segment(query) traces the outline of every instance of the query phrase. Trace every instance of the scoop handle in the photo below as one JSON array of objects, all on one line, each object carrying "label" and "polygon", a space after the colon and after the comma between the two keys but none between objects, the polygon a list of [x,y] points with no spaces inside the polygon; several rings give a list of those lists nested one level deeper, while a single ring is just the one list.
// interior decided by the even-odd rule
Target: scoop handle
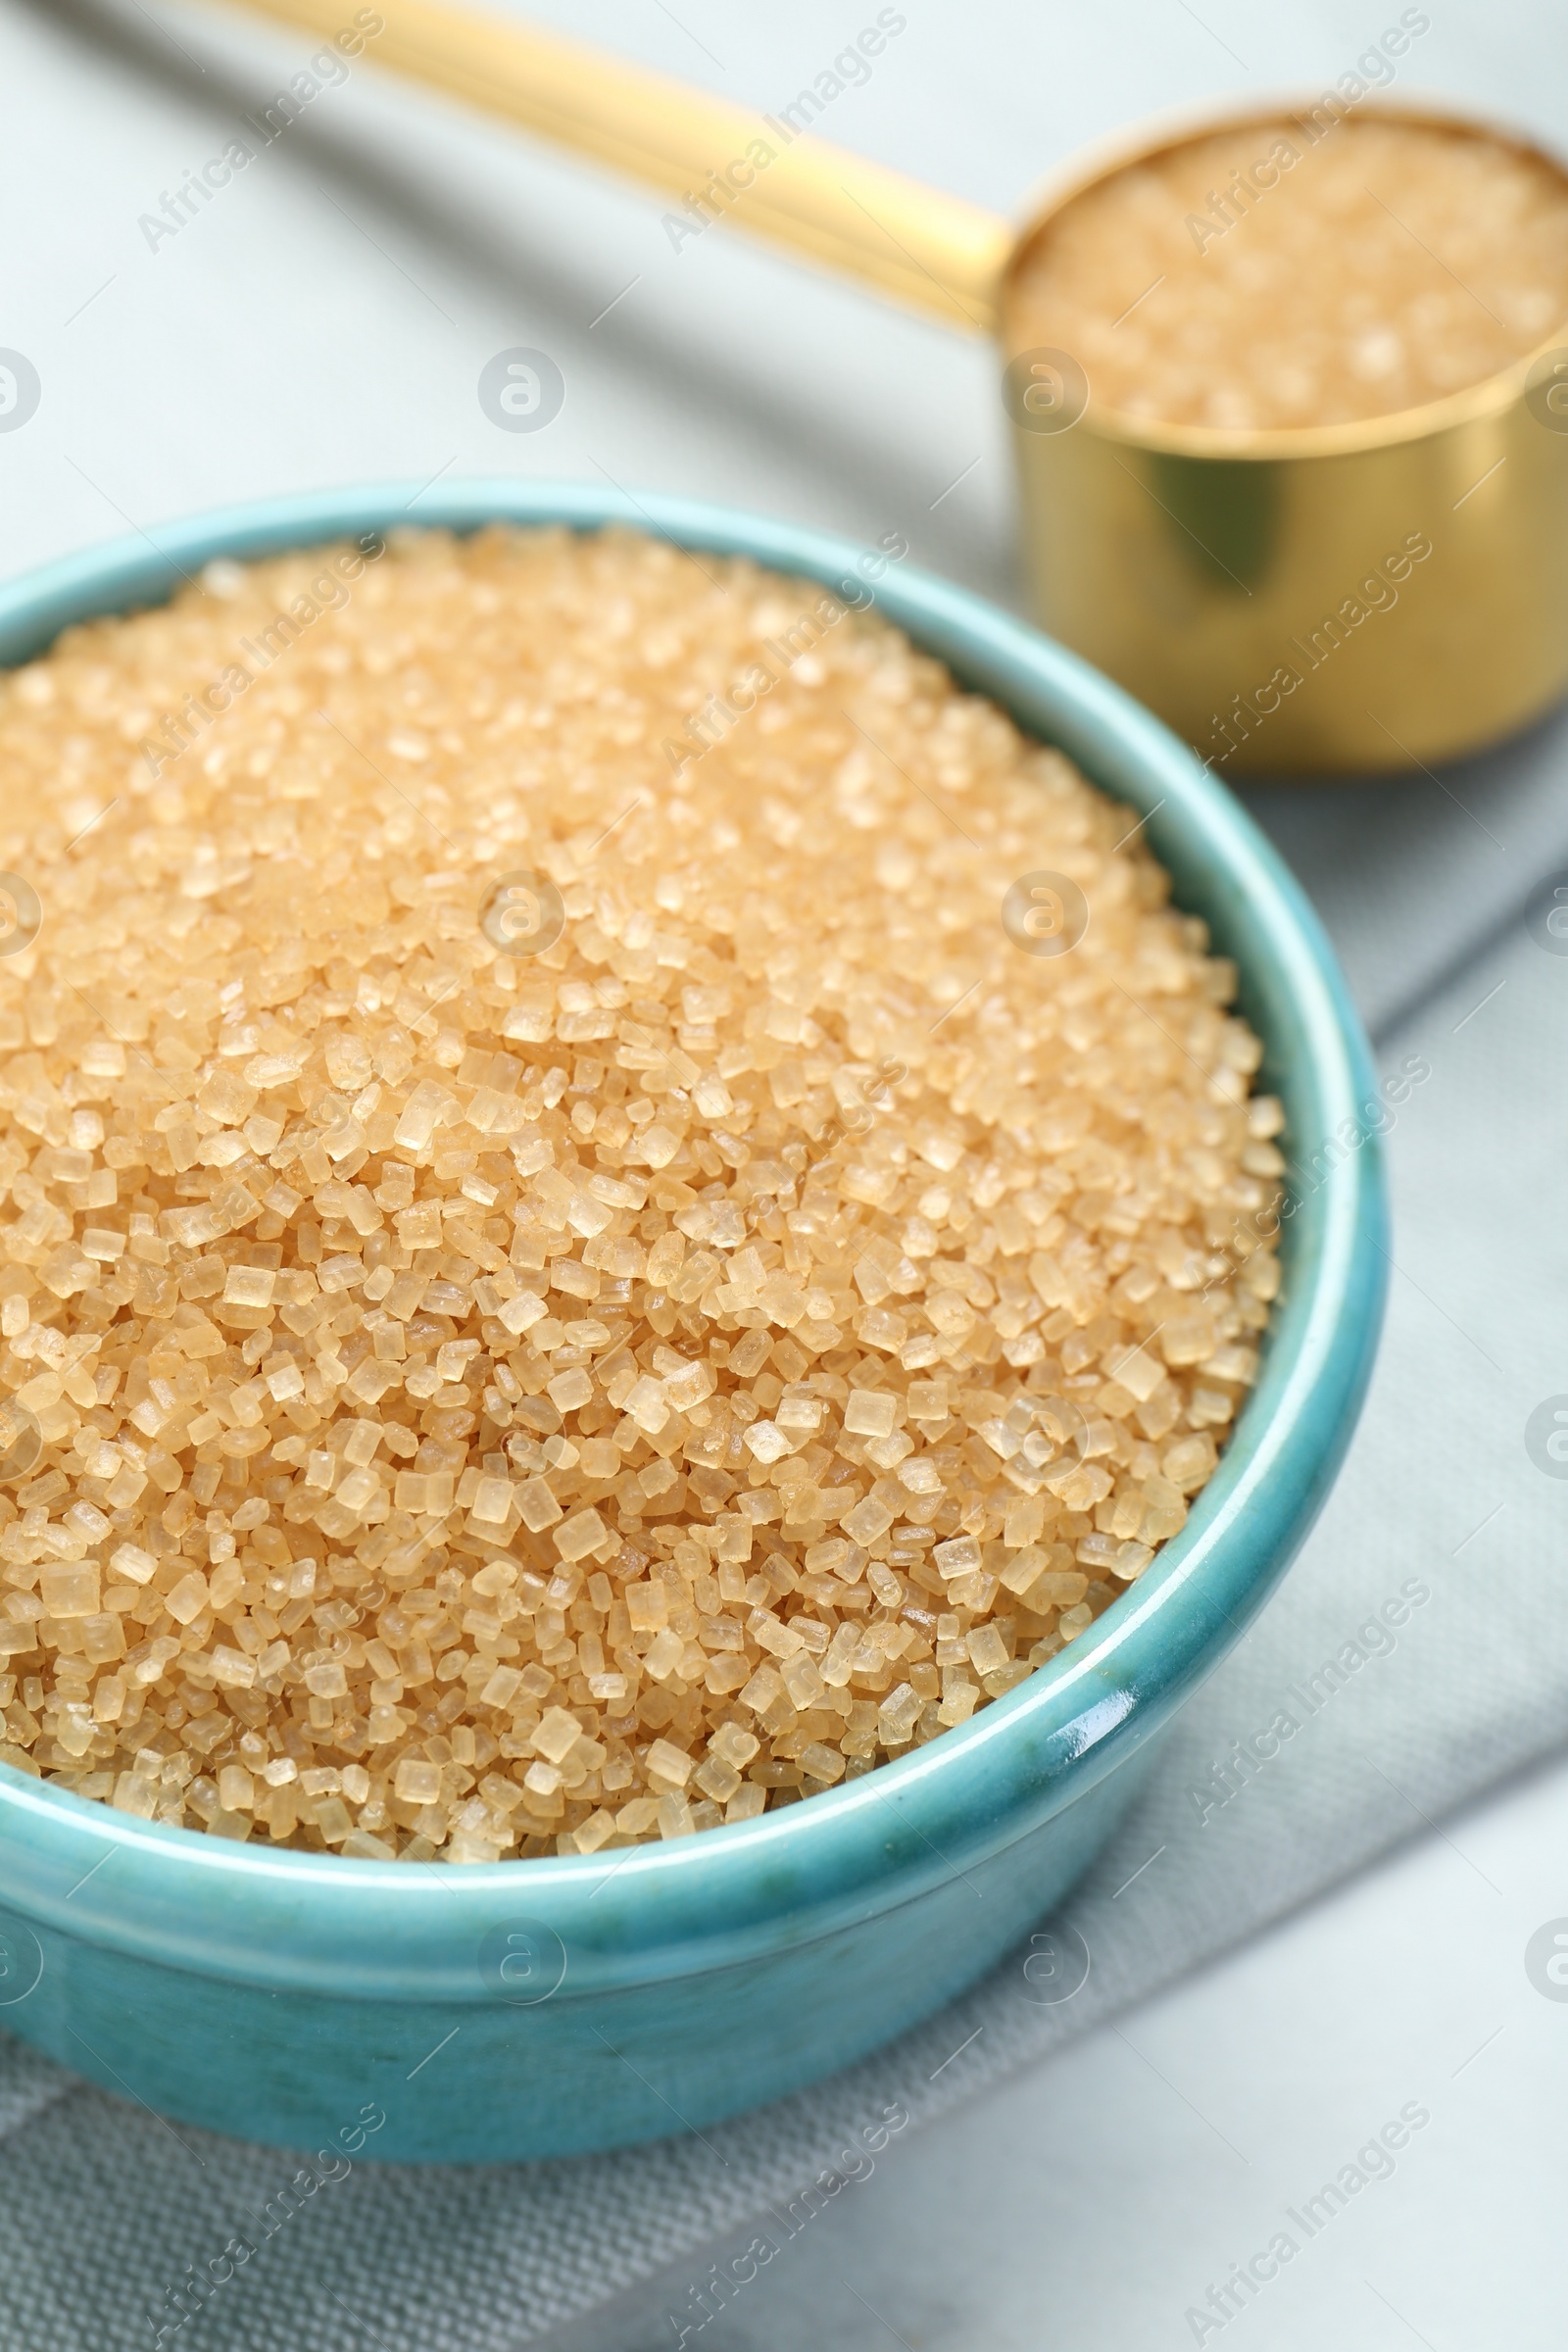
[{"label": "scoop handle", "polygon": [[671,194],[677,201],[664,218],[664,232],[677,252],[720,219],[863,280],[961,329],[995,328],[1001,276],[1011,249],[1013,233],[1001,218],[802,132],[822,106],[809,87],[789,100],[780,116],[760,115],[556,34],[446,0],[382,0],[351,19],[344,0],[247,0],[250,8],[332,39],[381,19],[382,30],[365,35],[363,56],[514,121],[555,142]]}]

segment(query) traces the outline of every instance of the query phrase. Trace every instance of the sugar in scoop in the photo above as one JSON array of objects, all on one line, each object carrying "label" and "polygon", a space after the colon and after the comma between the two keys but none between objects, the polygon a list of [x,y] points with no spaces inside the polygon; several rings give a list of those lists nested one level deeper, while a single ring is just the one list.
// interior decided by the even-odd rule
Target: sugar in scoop
[{"label": "sugar in scoop", "polygon": [[1532,353],[1568,320],[1568,179],[1542,156],[1479,129],[1369,113],[1334,117],[1325,107],[1316,115],[1256,121],[1176,144],[1097,181],[1053,215],[1020,264],[1010,318],[1013,344],[1066,350],[1087,373],[1092,401],[1132,420],[1243,430],[1336,424],[1390,415],[1472,386]]}]

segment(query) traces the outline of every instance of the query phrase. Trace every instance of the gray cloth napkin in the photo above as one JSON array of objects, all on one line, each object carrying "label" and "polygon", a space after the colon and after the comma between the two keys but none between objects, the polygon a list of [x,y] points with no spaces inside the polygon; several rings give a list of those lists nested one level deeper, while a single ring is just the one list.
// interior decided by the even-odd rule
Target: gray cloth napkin
[{"label": "gray cloth napkin", "polygon": [[[1531,905],[1568,860],[1568,722],[1556,717],[1502,752],[1398,785],[1259,788],[1249,795],[1329,920],[1387,1072],[1414,1054],[1430,1065],[1387,1142],[1397,1215],[1389,1333],[1360,1436],[1323,1520],[1276,1601],[1181,1717],[1153,1783],[1055,1932],[920,2030],[812,2091],[692,2139],[563,2165],[458,2172],[355,2166],[281,2230],[178,2340],[286,2352],[379,2344],[388,2352],[512,2352],[662,2273],[676,2341],[720,2232],[781,2238],[853,2132],[901,2104],[914,2128],[1286,1912],[1555,1742],[1568,1716],[1568,1602],[1552,1572],[1567,1494],[1526,1452],[1528,1415],[1567,1381],[1556,1333],[1568,1242],[1554,1203],[1568,1113],[1558,1089],[1568,967],[1530,931]],[[137,244],[137,215],[300,63],[310,43],[183,11],[174,38],[129,0],[19,0],[0,31],[32,95],[15,125],[15,172],[54,187],[68,147],[71,190],[13,244],[14,339],[36,344],[48,397],[29,432],[7,564],[238,495],[298,482],[510,469],[692,489],[863,534],[906,528],[917,559],[1011,599],[1010,488],[991,357],[716,235],[671,256],[654,209],[359,72],[167,251]],[[156,2341],[145,2313],[276,2192],[293,2165],[109,2099],[0,2034],[0,2352],[131,2352]],[[1084,45],[1063,18],[994,5],[911,22],[869,84],[838,101],[831,135],[986,203],[1005,204],[1084,135],[1224,78],[1243,88],[1340,70],[1369,35],[1350,0],[1249,27],[1235,74],[1189,13],[1134,5],[1136,39]],[[765,105],[812,78],[860,23],[808,4],[779,22],[718,17],[624,21],[657,63]],[[1434,32],[1424,77],[1507,104],[1531,60],[1527,104],[1548,121],[1561,70],[1528,0]],[[472,383],[493,351],[521,343],[557,353],[569,387],[560,424],[519,448],[484,422]],[[191,367],[233,351],[225,397],[167,408],[171,348]],[[1234,1756],[1286,1713],[1299,1728],[1262,1763]]]}]

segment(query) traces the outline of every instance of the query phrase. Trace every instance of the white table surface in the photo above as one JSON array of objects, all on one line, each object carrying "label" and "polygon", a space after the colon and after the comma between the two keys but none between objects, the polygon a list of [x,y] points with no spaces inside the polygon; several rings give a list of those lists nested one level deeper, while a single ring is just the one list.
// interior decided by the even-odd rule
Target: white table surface
[{"label": "white table surface", "polygon": [[[707,2328],[687,2338],[687,2352],[1173,2352],[1200,2339],[1186,2313],[1284,2230],[1300,2248],[1245,2311],[1200,2340],[1248,2352],[1556,2352],[1563,2339],[1562,2229],[1568,2068],[1568,2001],[1544,1998],[1526,1978],[1524,1948],[1537,1928],[1568,1911],[1568,1764],[1557,1763],[1500,1792],[1244,1948],[884,2155],[871,2179],[846,2186]],[[550,2337],[552,2352],[656,2352],[674,2343],[706,2266],[679,2265],[596,2317]],[[1431,2119],[1309,2241],[1292,2216],[1410,2103]],[[747,2243],[743,2230],[709,2259]]]},{"label": "white table surface", "polygon": [[[458,471],[587,477],[723,497],[867,536],[902,527],[919,560],[1016,603],[1006,450],[991,354],[720,233],[672,254],[646,200],[445,107],[403,92],[362,65],[183,231],[150,251],[137,221],[310,52],[301,35],[167,0],[0,0],[0,74],[10,97],[0,167],[1,343],[26,352],[44,383],[37,417],[0,442],[4,571],[158,519],[270,490]],[[857,2347],[1174,2347],[1197,2339],[1184,2314],[1411,2100],[1432,2113],[1400,2157],[1208,2343],[1527,2352],[1561,2340],[1560,2253],[1568,2008],[1535,1991],[1523,1968],[1530,1934],[1568,1908],[1568,1766],[1499,1792],[1274,1932],[887,2154],[693,2342],[711,2352]],[[1399,12],[1392,5],[1108,0],[1098,9],[907,0],[907,27],[823,126],[843,143],[1004,210],[1076,144],[1159,106],[1335,75]],[[533,12],[754,105],[784,102],[877,13],[821,0],[737,19],[716,0],[603,0],[592,10],[554,3]],[[1554,131],[1568,91],[1561,21],[1529,0],[1438,0],[1406,77]],[[483,362],[517,343],[551,350],[568,387],[561,418],[534,438],[497,433],[474,398]],[[561,2352],[634,2352],[668,2343],[697,2274],[681,2269],[558,2337]],[[1323,854],[1324,795],[1296,791],[1263,811],[1307,875],[1353,912],[1354,888]],[[1423,930],[1419,846],[1390,931],[1418,987],[1453,945]],[[1357,976],[1381,1012],[1402,999],[1365,944]],[[1490,921],[1516,886],[1484,885]],[[1557,824],[1544,786],[1534,836]]]}]

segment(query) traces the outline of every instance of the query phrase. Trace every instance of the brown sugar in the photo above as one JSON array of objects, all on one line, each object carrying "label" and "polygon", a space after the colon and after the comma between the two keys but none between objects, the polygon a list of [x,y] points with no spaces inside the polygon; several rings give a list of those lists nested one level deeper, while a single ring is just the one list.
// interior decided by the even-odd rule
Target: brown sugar
[{"label": "brown sugar", "polygon": [[[208,572],[167,610],[83,625],[0,686],[0,883],[17,914],[0,976],[0,1759],[146,1818],[351,1855],[479,1861],[675,1837],[822,1790],[958,1725],[1078,1636],[1182,1525],[1247,1390],[1277,1280],[1278,1103],[1249,1095],[1259,1044],[1227,1008],[1235,974],[1180,912],[1130,816],[882,621],[809,585],[635,536],[490,529],[467,541],[420,533]],[[1089,911],[1071,954],[1024,952],[1000,915],[1008,889],[1045,871]]]},{"label": "brown sugar", "polygon": [[1256,122],[1181,143],[1094,183],[1049,220],[1020,268],[1008,328],[1014,348],[1054,347],[1070,352],[1088,375],[1091,403],[1134,420],[1243,430],[1344,423],[1411,409],[1484,380],[1538,349],[1568,322],[1568,179],[1540,156],[1480,131],[1362,114],[1336,120],[1324,109],[1318,117]]}]

